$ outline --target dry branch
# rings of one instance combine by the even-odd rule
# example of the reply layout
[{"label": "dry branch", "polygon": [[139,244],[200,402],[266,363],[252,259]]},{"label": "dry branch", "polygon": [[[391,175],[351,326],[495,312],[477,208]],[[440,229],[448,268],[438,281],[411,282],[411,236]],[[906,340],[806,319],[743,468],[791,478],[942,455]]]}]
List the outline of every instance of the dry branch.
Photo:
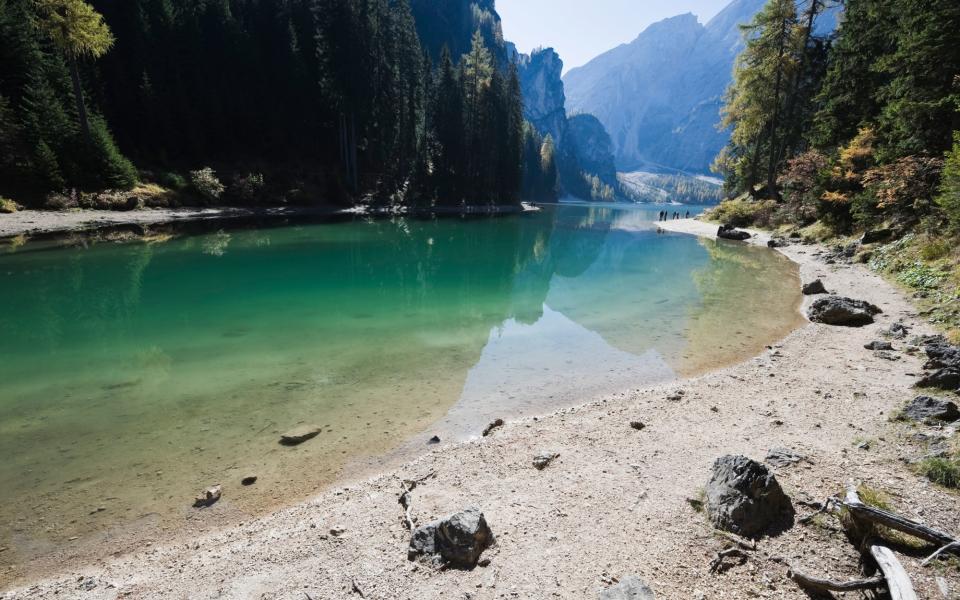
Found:
[{"label": "dry branch", "polygon": [[926,566],[942,554],[948,552],[956,552],[960,553],[960,542],[952,542],[940,548],[921,563],[921,566]]},{"label": "dry branch", "polygon": [[[867,548],[883,574],[892,600],[918,600],[908,575],[900,562],[889,548],[878,544],[867,544]],[[900,527],[892,527],[889,523],[893,522],[903,526],[904,522],[914,523],[889,512],[867,506],[860,501],[856,486],[851,483],[848,487],[845,500],[843,504],[849,511],[854,522],[861,519],[883,524],[902,531]]]},{"label": "dry branch", "polygon": [[717,552],[716,558],[713,559],[710,564],[710,573],[717,573],[721,571],[724,565],[724,559],[728,557],[736,557],[741,559],[741,564],[747,560],[748,556],[745,552],[738,548],[734,547]]},{"label": "dry branch", "polygon": [[[864,504],[860,501],[856,488],[852,485],[848,487],[845,500],[839,504],[849,511],[854,520],[865,521],[882,525],[937,545],[941,547],[947,547],[959,541],[949,534],[930,527],[921,523],[902,517],[894,513],[875,507]],[[960,544],[950,549],[960,553]]]},{"label": "dry branch", "polygon": [[813,577],[790,568],[787,574],[789,578],[795,582],[801,587],[810,590],[814,590],[823,592],[836,591],[840,592],[873,589],[884,586],[886,580],[881,576],[876,576],[872,578],[840,582],[822,578]]}]

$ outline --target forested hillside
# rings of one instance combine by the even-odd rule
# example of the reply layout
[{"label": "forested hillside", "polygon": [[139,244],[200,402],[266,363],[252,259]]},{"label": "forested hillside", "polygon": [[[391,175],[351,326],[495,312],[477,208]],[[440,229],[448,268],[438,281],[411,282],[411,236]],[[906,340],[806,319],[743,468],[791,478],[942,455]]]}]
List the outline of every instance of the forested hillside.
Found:
[{"label": "forested hillside", "polygon": [[[42,205],[53,193],[60,205],[85,198],[72,190],[129,189],[141,182],[155,182],[206,202],[329,201],[352,203],[371,198],[381,202],[424,205],[517,204],[525,169],[539,177],[541,163],[522,165],[523,129],[521,94],[515,70],[506,62],[498,16],[467,0],[445,3],[440,11],[435,3],[415,2],[421,22],[417,24],[409,0],[123,0],[0,0],[0,194],[27,204]],[[430,36],[422,44],[417,27]]]},{"label": "forested hillside", "polygon": [[843,21],[834,37],[816,36],[816,22],[831,3],[817,0],[798,13],[792,0],[771,0],[745,30],[746,48],[738,59],[734,82],[726,97],[724,124],[733,128],[732,140],[714,164],[726,180],[728,194],[738,197],[721,205],[714,217],[741,225],[752,223],[775,227],[804,228],[801,234],[818,239],[870,232],[850,249],[858,259],[893,274],[923,297],[938,298],[940,313],[934,318],[960,326],[960,311],[955,307],[960,282],[955,237],[960,229],[960,4],[953,0],[846,0]]}]

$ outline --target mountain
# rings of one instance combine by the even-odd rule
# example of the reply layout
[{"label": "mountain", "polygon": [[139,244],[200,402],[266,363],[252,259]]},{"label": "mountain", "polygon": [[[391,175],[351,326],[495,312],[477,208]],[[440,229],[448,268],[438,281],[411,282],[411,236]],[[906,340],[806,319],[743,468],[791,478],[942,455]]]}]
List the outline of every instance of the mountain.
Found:
[{"label": "mountain", "polygon": [[478,28],[483,35],[487,46],[493,53],[498,65],[506,66],[508,57],[508,49],[503,39],[500,16],[495,9],[495,0],[447,0],[439,2],[435,0],[411,0],[411,8],[416,24],[417,31],[422,45],[436,63],[444,46],[448,47],[455,62],[470,50],[472,36]]},{"label": "mountain", "polygon": [[528,55],[509,51],[513,46],[508,44],[508,51],[517,65],[524,105],[524,118],[533,125],[542,136],[551,135],[557,150],[556,160],[562,192],[584,199],[611,199],[617,196],[619,189],[609,137],[599,120],[589,115],[580,115],[569,121],[566,110],[566,100],[562,76],[563,62],[553,48],[538,48]]},{"label": "mountain", "polygon": [[[597,57],[582,67],[571,70],[564,78],[568,112],[590,112],[601,121],[611,135],[617,166],[620,171],[678,171],[706,173],[712,160],[728,140],[729,133],[716,129],[723,95],[731,81],[735,58],[743,46],[740,25],[749,22],[764,4],[766,0],[735,0],[704,26],[690,13],[652,24],[631,43],[621,45]],[[836,23],[836,11],[820,17],[818,28],[820,32],[833,30]]]}]

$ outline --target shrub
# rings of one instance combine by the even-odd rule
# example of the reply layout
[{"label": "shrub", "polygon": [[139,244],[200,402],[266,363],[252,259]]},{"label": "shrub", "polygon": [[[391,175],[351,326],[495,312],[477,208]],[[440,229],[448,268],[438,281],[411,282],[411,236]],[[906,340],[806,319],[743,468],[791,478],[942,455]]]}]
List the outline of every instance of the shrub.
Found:
[{"label": "shrub", "polygon": [[829,175],[830,161],[826,156],[816,151],[808,151],[788,161],[786,169],[780,176],[778,183],[782,187],[785,202],[782,210],[795,224],[806,225],[817,219],[817,208],[824,191],[824,185]]},{"label": "shrub", "polygon": [[923,260],[928,261],[934,261],[944,257],[949,253],[950,247],[944,240],[938,239],[933,239],[925,242],[920,246],[920,255]]},{"label": "shrub", "polygon": [[200,196],[209,201],[215,201],[219,199],[225,189],[222,183],[220,182],[212,168],[208,167],[202,169],[190,172],[190,182],[192,187]]},{"label": "shrub", "polygon": [[169,172],[162,172],[157,178],[157,183],[165,187],[176,190],[181,191],[188,187],[188,183],[186,179],[177,173]]},{"label": "shrub", "polygon": [[18,204],[12,200],[0,196],[0,213],[8,214],[15,212],[20,208]]},{"label": "shrub", "polygon": [[919,217],[930,213],[932,207],[931,200],[935,195],[944,163],[942,159],[912,156],[908,156],[877,168],[869,169],[863,176],[864,189],[871,194],[875,203],[871,208],[883,214],[892,215],[915,222]]},{"label": "shrub", "polygon": [[44,202],[44,208],[52,210],[63,210],[80,207],[79,195],[76,189],[62,192],[53,192],[47,195]]},{"label": "shrub", "polygon": [[960,131],[955,131],[953,149],[946,154],[943,168],[941,184],[939,190],[939,195],[936,199],[937,204],[942,208],[954,229],[960,229]]},{"label": "shrub", "polygon": [[246,203],[253,202],[260,198],[265,186],[263,175],[256,173],[252,173],[245,176],[241,176],[235,177],[227,190],[228,195],[240,202]]},{"label": "shrub", "polygon": [[757,201],[751,199],[745,195],[734,199],[724,200],[716,207],[708,212],[705,216],[710,220],[739,227],[744,227],[752,225],[769,226],[773,221],[773,216],[778,204],[772,200]]}]

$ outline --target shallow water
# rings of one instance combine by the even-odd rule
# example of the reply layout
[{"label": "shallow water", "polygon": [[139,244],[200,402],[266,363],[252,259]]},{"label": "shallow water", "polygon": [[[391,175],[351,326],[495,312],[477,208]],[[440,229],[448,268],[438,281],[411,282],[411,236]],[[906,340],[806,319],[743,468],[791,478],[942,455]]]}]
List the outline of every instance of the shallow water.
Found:
[{"label": "shallow water", "polygon": [[[241,515],[309,496],[362,462],[389,452],[419,452],[434,432],[447,441],[475,436],[491,418],[525,415],[735,362],[788,333],[799,322],[797,269],[780,255],[763,249],[655,232],[656,208],[559,206],[541,212],[493,219],[374,220],[226,230],[159,241],[58,248],[32,243],[0,253],[0,544],[11,549],[0,556],[7,567],[62,547],[143,523],[176,529],[195,516],[191,497],[212,483],[224,483],[224,498],[215,509]],[[321,436],[296,448],[280,447],[277,436],[300,422],[323,426]],[[238,479],[249,472],[260,476],[257,485],[242,489]]]}]

